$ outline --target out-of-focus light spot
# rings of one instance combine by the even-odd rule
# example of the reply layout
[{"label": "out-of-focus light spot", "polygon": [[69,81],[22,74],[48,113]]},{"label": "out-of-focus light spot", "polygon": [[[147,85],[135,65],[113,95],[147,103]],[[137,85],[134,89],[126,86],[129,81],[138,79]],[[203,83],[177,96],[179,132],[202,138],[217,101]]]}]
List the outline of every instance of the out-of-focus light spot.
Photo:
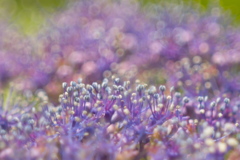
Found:
[{"label": "out-of-focus light spot", "polygon": [[206,53],[209,51],[209,45],[206,43],[201,43],[199,46],[199,48],[200,52],[205,54]]}]

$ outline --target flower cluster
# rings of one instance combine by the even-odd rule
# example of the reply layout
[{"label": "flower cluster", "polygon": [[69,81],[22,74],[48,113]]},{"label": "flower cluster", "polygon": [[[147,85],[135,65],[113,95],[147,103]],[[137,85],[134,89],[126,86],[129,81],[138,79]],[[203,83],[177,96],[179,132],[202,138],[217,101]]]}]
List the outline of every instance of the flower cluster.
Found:
[{"label": "flower cluster", "polygon": [[[104,79],[102,83],[93,82],[92,85],[82,83],[82,81],[67,83],[63,82],[64,93],[59,96],[60,105],[55,106],[47,102],[48,98],[42,91],[38,92],[37,97],[43,103],[39,104],[33,104],[23,103],[24,108],[20,109],[21,105],[16,107],[12,104],[7,104],[12,108],[7,111],[1,106],[1,146],[0,158],[4,159],[26,158],[35,159],[84,159],[88,160],[119,159],[159,159],[160,157],[164,159],[194,159],[198,160],[207,159],[218,159],[229,153],[231,157],[238,153],[238,144],[240,139],[239,130],[239,99],[218,98],[208,99],[208,96],[189,97],[183,96],[173,88],[167,89],[162,85],[158,87],[143,84],[138,81],[134,83],[129,81],[122,82],[119,78],[113,78],[113,80]],[[34,97],[29,92],[28,98]]]},{"label": "flower cluster", "polygon": [[[23,37],[11,30],[0,29],[1,38],[0,43],[0,88],[3,93],[0,99],[0,159],[31,159],[35,160],[47,159],[122,160],[160,160],[193,160],[237,159],[240,155],[240,130],[239,126],[240,106],[239,94],[240,90],[239,75],[239,31],[230,26],[218,8],[212,8],[207,14],[202,14],[189,8],[173,4],[143,8],[134,0],[111,1],[107,0],[82,0],[73,4],[64,12],[55,16],[51,21],[52,25],[34,40]],[[64,81],[62,85],[63,94],[58,95],[62,87],[58,84]],[[58,102],[53,100],[59,95]],[[80,75],[83,79],[77,79]],[[41,89],[33,92],[36,88]]]},{"label": "flower cluster", "polygon": [[50,81],[51,75],[54,71],[54,64],[53,60],[48,60],[45,56],[38,53],[37,50],[37,40],[32,39],[23,35],[18,32],[17,28],[12,26],[6,22],[3,23],[1,20],[0,25],[0,33],[1,37],[0,44],[0,89],[4,88],[9,85],[9,83],[13,82],[18,85],[14,87],[19,90],[41,88],[46,85]]},{"label": "flower cluster", "polygon": [[[138,78],[151,82],[167,82],[169,86],[183,87],[189,91],[198,94],[202,92],[215,92],[213,88],[217,88],[221,92],[225,91],[231,94],[238,93],[240,88],[235,79],[239,79],[237,63],[239,62],[238,53],[238,40],[239,35],[238,31],[230,26],[225,15],[221,12],[219,8],[213,8],[203,15],[193,9],[173,4],[168,4],[165,6],[151,6],[145,10],[140,8],[138,3],[134,1],[128,1],[110,2],[106,0],[102,0],[97,2],[83,1],[77,2],[66,11],[56,16],[52,21],[52,26],[40,39],[42,46],[42,53],[46,54],[46,59],[53,62],[55,73],[52,74],[54,83],[50,84],[46,87],[47,91],[53,91],[52,86],[61,83],[62,79],[66,81],[75,80],[80,76],[84,78],[87,82],[92,82],[104,77],[109,77],[115,74],[129,78]],[[162,75],[157,77],[153,75]]]},{"label": "flower cluster", "polygon": [[86,0],[75,3],[66,11],[58,15],[53,19],[51,28],[41,36],[39,43],[42,43],[42,48],[41,53],[45,55],[47,59],[51,59],[55,61],[55,67],[56,69],[53,80],[57,84],[63,80],[68,81],[75,79],[80,76],[89,82],[93,82],[97,79],[102,79],[104,75],[108,75],[110,70],[119,63],[128,61],[131,56],[134,55],[134,63],[140,61],[141,57],[137,58],[138,52],[143,52],[141,46],[144,46],[145,40],[144,40],[150,30],[154,28],[153,23],[150,23],[146,16],[142,13],[138,3],[134,1],[129,1],[111,2],[106,0],[96,1],[84,1]]},{"label": "flower cluster", "polygon": [[75,80],[80,76],[90,83],[104,77],[109,77],[113,74],[126,77],[130,79],[137,77],[149,82],[166,82],[168,86],[183,87],[190,92],[197,94],[204,92],[208,92],[217,93],[211,88],[216,88],[221,92],[225,91],[234,94],[239,92],[240,87],[237,81],[239,79],[237,62],[239,62],[238,52],[239,50],[238,44],[239,36],[238,30],[230,26],[225,15],[217,8],[213,8],[203,15],[193,9],[173,4],[168,4],[165,6],[151,6],[145,9],[141,8],[136,1],[128,1],[122,0],[118,2],[109,2],[108,0],[92,1],[83,0],[75,3],[62,13],[55,16],[51,21],[50,27],[41,33],[38,38],[33,41],[24,37],[19,36],[16,32],[10,31],[3,34],[4,39],[0,42],[1,46],[1,75],[0,79],[3,85],[8,79],[12,79],[19,84],[19,88],[45,88],[48,93],[57,95],[60,91],[60,82]]},{"label": "flower cluster", "polygon": [[[216,92],[239,93],[239,85],[237,82],[239,78],[237,63],[239,62],[239,57],[235,55],[238,53],[238,40],[239,34],[236,29],[231,28],[219,8],[212,8],[209,13],[201,15],[194,10],[172,5],[165,7],[168,9],[156,8],[155,14],[153,14],[153,18],[158,26],[149,40],[150,47],[155,46],[151,59],[143,62],[150,69],[154,69],[156,75],[157,68],[161,67],[165,70],[162,74],[167,74],[165,78],[171,85],[180,86],[184,86],[184,89],[198,94],[202,92],[213,92],[216,96]],[[146,79],[150,78],[148,69],[144,72],[147,74]],[[218,91],[213,90],[217,88]]]},{"label": "flower cluster", "polygon": [[31,46],[26,47],[27,42],[13,29],[1,23],[0,30],[1,39],[0,42],[0,59],[1,57],[0,66],[0,80],[1,82],[5,82],[9,79],[13,77],[16,77],[25,71],[27,72],[29,65],[32,60],[29,56],[31,53]]}]

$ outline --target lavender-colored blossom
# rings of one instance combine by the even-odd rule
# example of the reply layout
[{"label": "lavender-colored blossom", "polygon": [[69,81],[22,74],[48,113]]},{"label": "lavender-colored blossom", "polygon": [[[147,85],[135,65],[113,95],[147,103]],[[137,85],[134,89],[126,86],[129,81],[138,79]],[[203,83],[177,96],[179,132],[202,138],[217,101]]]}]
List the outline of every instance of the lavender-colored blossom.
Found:
[{"label": "lavender-colored blossom", "polygon": [[[206,13],[202,14],[189,8],[172,4],[167,4],[170,6],[159,7],[151,6],[155,9],[151,16],[152,20],[151,23],[154,23],[156,27],[154,30],[150,31],[145,44],[148,44],[148,57],[143,58],[141,62],[137,66],[140,77],[152,81],[166,81],[171,86],[182,87],[192,94],[212,93],[216,94],[225,93],[234,95],[239,93],[240,86],[238,82],[239,80],[238,68],[236,64],[240,61],[236,54],[238,51],[238,31],[230,26],[229,22],[219,8],[213,8]],[[117,72],[118,74],[122,67],[120,63]]]},{"label": "lavender-colored blossom", "polygon": [[1,20],[0,25],[0,33],[1,37],[0,44],[0,88],[2,89],[6,87],[9,83],[13,82],[18,85],[14,87],[18,89],[18,90],[31,89],[41,88],[47,84],[50,80],[50,76],[54,69],[53,60],[48,60],[47,57],[42,55],[37,52],[37,48],[36,41],[34,38],[27,37],[20,33],[17,27],[12,26],[5,22],[4,24]]},{"label": "lavender-colored blossom", "polygon": [[1,142],[0,157],[3,159],[25,159],[27,158],[62,159],[111,160],[116,159],[157,159],[161,158],[166,159],[195,159],[199,160],[208,159],[221,159],[230,152],[234,154],[239,145],[239,100],[220,97],[210,98],[206,95],[195,97],[187,97],[178,92],[169,89],[162,85],[160,87],[150,86],[139,82],[121,81],[118,77],[112,80],[104,79],[102,83],[83,84],[81,80],[77,82],[63,83],[64,93],[59,96],[60,105],[55,106],[47,102],[48,99],[43,92],[38,92],[37,97],[44,103],[35,105],[28,104],[27,107],[22,109],[11,107],[7,113],[2,106],[1,115]]},{"label": "lavender-colored blossom", "polygon": [[166,81],[169,86],[173,85],[177,87],[182,86],[190,92],[197,94],[204,92],[212,92],[211,87],[217,89],[220,93],[224,91],[228,92],[232,94],[238,93],[240,88],[237,82],[239,78],[237,64],[239,61],[238,54],[238,40],[239,35],[237,30],[230,26],[224,14],[217,8],[213,8],[206,13],[202,14],[189,8],[178,5],[170,4],[166,6],[152,6],[144,10],[140,8],[138,3],[134,1],[127,1],[111,2],[104,0],[98,1],[81,1],[69,6],[69,9],[58,15],[52,21],[51,28],[47,31],[42,33],[38,40],[32,41],[24,37],[18,36],[17,32],[9,32],[4,27],[3,38],[1,44],[1,81],[4,82],[11,78],[18,83],[19,88],[44,88],[49,92],[59,92],[59,84],[62,80],[69,81],[76,78],[80,75],[90,82],[96,81],[100,78],[105,77],[115,73],[131,78],[137,76],[142,79],[150,81]]},{"label": "lavender-colored blossom", "polygon": [[27,40],[26,40],[11,27],[10,27],[5,24],[1,23],[0,33],[1,37],[0,44],[0,59],[1,57],[0,66],[0,77],[1,85],[6,82],[13,77],[22,76],[20,75],[24,72],[28,72],[28,68],[33,60],[31,56],[32,48],[31,46],[27,46]]},{"label": "lavender-colored blossom", "polygon": [[[83,83],[81,79],[62,84],[63,92],[59,97],[59,105],[52,104],[44,91],[39,91],[35,94],[25,91],[23,95],[15,93],[11,88],[2,97],[0,107],[0,159],[52,159],[123,160],[150,159],[157,160],[161,159],[172,160],[188,159],[203,160],[222,159],[228,157],[233,159],[239,155],[239,109],[240,103],[239,99],[238,66],[238,34],[237,30],[230,28],[217,8],[213,8],[210,13],[203,15],[190,9],[176,5],[163,8],[153,7],[153,11],[147,10],[149,14],[140,9],[136,2],[130,1],[109,2],[104,0],[99,1],[80,1],[59,16],[53,22],[55,26],[42,36],[37,51],[32,48],[37,46],[26,47],[28,42],[13,38],[5,39],[2,45],[1,77],[2,81],[13,78],[16,83],[16,88],[30,88],[45,87],[48,92],[57,89],[58,82],[62,79],[69,81],[76,78],[79,74],[83,75],[85,81],[94,83],[90,84]],[[161,86],[151,86],[154,75],[161,78]],[[132,80],[136,76],[142,78],[147,78],[147,84]],[[111,75],[116,73],[125,78],[129,77],[130,81],[124,81]],[[105,79],[99,83],[101,77],[112,77],[111,80]],[[223,58],[227,54],[234,56],[234,58]],[[11,39],[18,43],[13,47]],[[10,63],[15,64],[11,68]],[[17,75],[23,75],[22,79]]]},{"label": "lavender-colored blossom", "polygon": [[108,77],[114,74],[120,75],[128,78],[132,78],[136,76],[147,81],[161,82],[165,81],[169,86],[173,85],[177,87],[181,86],[196,94],[203,92],[209,92],[209,88],[217,88],[221,92],[225,91],[232,94],[239,93],[240,85],[236,82],[238,78],[237,71],[238,55],[238,31],[231,26],[224,13],[217,7],[210,9],[204,14],[187,7],[170,3],[163,6],[151,6],[145,9],[139,8],[139,4],[134,1],[126,1],[112,2],[101,0],[96,2],[85,1],[81,1],[69,6],[69,9],[58,15],[51,22],[51,28],[41,36],[40,40],[42,44],[44,56],[47,61],[52,62],[51,73],[49,77],[53,77],[51,83],[46,87],[47,91],[53,91],[53,85],[56,86],[62,79],[69,81],[76,78],[80,75],[86,80],[90,82],[96,81],[100,78],[104,77]]},{"label": "lavender-colored blossom", "polygon": [[80,1],[63,13],[59,15],[54,19],[52,28],[48,33],[49,36],[43,38],[45,47],[44,53],[53,55],[57,55],[59,66],[57,72],[57,76],[61,78],[69,77],[72,73],[77,74],[81,74],[85,77],[89,78],[93,81],[98,77],[102,77],[103,72],[110,69],[111,64],[123,61],[132,54],[137,54],[141,45],[144,41],[147,32],[152,26],[147,20],[145,15],[141,14],[138,3],[125,1],[117,2],[111,2],[103,0],[99,1]]}]

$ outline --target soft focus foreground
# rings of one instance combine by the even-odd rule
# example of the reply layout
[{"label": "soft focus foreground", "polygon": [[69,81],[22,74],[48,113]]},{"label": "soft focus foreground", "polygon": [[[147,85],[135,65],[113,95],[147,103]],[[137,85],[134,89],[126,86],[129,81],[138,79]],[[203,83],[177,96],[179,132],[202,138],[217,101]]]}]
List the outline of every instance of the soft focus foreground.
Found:
[{"label": "soft focus foreground", "polygon": [[0,108],[0,159],[57,159],[118,160],[158,159],[169,160],[192,159],[196,160],[237,159],[240,155],[239,109],[240,105],[239,96],[240,86],[239,68],[240,32],[238,28],[231,25],[231,19],[217,7],[212,7],[203,13],[186,6],[169,3],[142,6],[136,1],[122,0],[118,1],[102,0],[83,0],[68,4],[65,10],[51,17],[45,28],[35,37],[23,36],[15,25],[9,26],[6,21],[1,23],[0,58],[0,85],[2,94]]}]

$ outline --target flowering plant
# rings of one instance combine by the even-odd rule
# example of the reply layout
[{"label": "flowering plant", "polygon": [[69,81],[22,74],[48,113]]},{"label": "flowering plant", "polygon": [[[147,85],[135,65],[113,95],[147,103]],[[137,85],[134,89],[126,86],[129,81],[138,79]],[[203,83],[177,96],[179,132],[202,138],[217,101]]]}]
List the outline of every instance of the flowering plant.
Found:
[{"label": "flowering plant", "polygon": [[[30,105],[21,110],[12,108],[7,112],[2,106],[1,115],[1,140],[2,145],[0,157],[7,159],[13,159],[17,157],[30,158],[70,159],[142,159],[159,159],[160,157],[164,159],[218,159],[230,152],[234,154],[238,147],[239,139],[239,104],[238,100],[231,101],[227,98],[218,98],[208,99],[207,95],[197,97],[186,97],[177,92],[172,87],[169,91],[162,85],[158,88],[137,82],[133,83],[126,81],[122,82],[119,78],[115,78],[112,82],[105,79],[100,84],[95,82],[91,85],[82,83],[80,79],[77,83],[72,81],[69,86],[64,81],[63,85],[64,93],[59,96],[60,105],[55,106],[47,102],[46,96],[42,91],[37,95],[43,103],[39,106],[35,107]],[[25,154],[11,154],[14,152],[18,153],[22,152]]]}]

